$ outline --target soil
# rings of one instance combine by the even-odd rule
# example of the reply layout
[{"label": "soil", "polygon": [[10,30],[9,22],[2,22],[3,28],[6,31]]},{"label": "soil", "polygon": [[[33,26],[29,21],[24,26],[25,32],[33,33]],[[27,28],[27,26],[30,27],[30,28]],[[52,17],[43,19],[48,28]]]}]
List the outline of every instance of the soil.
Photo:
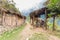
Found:
[{"label": "soil", "polygon": [[33,27],[29,22],[25,22],[27,23],[24,29],[18,36],[16,40],[29,40],[29,38],[33,35],[31,34],[38,33],[42,33],[46,35],[47,37],[48,35],[48,39],[51,40],[60,40],[60,38],[57,37],[49,34],[47,33],[49,32],[41,28],[33,28]]}]

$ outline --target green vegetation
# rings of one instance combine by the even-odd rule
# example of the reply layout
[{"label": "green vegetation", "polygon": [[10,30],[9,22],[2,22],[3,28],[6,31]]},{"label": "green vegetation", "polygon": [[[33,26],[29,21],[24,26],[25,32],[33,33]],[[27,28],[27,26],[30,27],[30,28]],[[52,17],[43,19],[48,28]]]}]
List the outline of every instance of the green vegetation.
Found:
[{"label": "green vegetation", "polygon": [[3,33],[5,34],[0,35],[0,40],[14,40],[17,35],[24,29],[25,24],[20,27],[18,27],[12,31],[8,32],[10,31]]},{"label": "green vegetation", "polygon": [[60,31],[58,31],[60,30],[56,31],[53,33],[52,34],[60,38]]},{"label": "green vegetation", "polygon": [[49,33],[50,34],[56,36],[60,38],[60,31],[60,27],[58,28],[59,30],[54,31]]},{"label": "green vegetation", "polygon": [[28,39],[30,40],[48,40],[47,36],[41,33],[40,34],[36,33],[34,34],[33,34],[31,38]]},{"label": "green vegetation", "polygon": [[[49,11],[50,9],[50,14],[47,14],[48,16],[53,18],[53,28],[52,26],[53,31],[56,30],[56,26],[55,28],[56,22],[55,21],[57,16],[60,15],[60,0],[48,0],[46,4],[46,5],[48,9]],[[50,23],[50,25],[51,25],[51,24]]]},{"label": "green vegetation", "polygon": [[55,12],[60,11],[60,0],[49,0],[49,4],[47,6],[48,8]]},{"label": "green vegetation", "polygon": [[[55,31],[51,31],[49,34],[57,37],[60,38],[60,27],[57,27]],[[50,27],[49,30],[52,30],[52,27]]]},{"label": "green vegetation", "polygon": [[19,12],[19,11],[15,6],[15,2],[12,0],[0,0],[0,7],[10,10],[11,10],[15,12]]}]

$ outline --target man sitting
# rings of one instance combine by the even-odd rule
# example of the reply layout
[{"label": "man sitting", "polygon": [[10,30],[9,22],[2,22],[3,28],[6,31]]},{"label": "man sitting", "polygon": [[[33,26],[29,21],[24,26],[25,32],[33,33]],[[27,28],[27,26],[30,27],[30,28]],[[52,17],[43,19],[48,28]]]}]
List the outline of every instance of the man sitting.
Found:
[{"label": "man sitting", "polygon": [[36,27],[44,27],[45,21],[43,19],[39,18],[37,18],[36,23]]}]

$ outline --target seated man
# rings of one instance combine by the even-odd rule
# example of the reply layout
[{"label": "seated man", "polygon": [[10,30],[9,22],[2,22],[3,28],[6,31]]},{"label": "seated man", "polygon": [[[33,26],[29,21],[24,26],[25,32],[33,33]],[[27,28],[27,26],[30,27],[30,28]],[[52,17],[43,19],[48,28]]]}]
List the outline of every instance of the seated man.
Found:
[{"label": "seated man", "polygon": [[44,21],[43,19],[39,18],[37,18],[36,23],[36,27],[43,27],[45,22]]}]

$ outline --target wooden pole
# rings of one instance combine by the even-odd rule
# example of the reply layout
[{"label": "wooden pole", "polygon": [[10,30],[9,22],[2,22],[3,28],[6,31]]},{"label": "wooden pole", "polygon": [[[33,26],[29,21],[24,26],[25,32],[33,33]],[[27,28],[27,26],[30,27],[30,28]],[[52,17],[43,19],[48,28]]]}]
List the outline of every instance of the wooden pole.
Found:
[{"label": "wooden pole", "polygon": [[1,11],[1,26],[3,21],[3,19],[2,21],[3,17],[2,10]]},{"label": "wooden pole", "polygon": [[55,16],[53,16],[53,32],[55,29]]},{"label": "wooden pole", "polygon": [[45,8],[45,25],[47,31],[47,10]]},{"label": "wooden pole", "polygon": [[17,25],[18,21],[17,14],[16,17],[16,27],[19,26]]},{"label": "wooden pole", "polygon": [[3,14],[3,20],[2,18],[3,22],[3,26],[5,26],[5,12],[1,13]]}]

